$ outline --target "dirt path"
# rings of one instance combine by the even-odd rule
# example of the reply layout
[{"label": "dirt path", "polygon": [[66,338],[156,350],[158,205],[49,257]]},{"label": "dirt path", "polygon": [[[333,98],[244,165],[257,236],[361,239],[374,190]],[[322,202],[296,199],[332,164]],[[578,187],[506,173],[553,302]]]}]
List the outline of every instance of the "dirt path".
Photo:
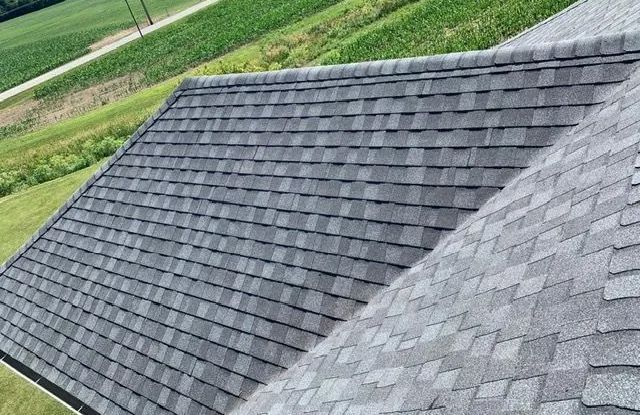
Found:
[{"label": "dirt path", "polygon": [[[96,59],[123,46],[140,37],[139,33],[136,31],[132,33],[81,57],[43,74],[26,82],[1,93],[0,94],[0,102],[19,94],[73,69]],[[142,34],[147,34],[173,23],[181,19],[207,7],[215,3],[220,0],[204,0],[199,3],[188,8],[142,29]]]}]

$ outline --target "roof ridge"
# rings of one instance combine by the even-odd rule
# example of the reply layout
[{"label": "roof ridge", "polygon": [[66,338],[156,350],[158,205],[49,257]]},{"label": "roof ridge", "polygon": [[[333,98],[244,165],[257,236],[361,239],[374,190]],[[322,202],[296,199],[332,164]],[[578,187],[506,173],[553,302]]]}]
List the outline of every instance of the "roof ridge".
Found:
[{"label": "roof ridge", "polygon": [[180,84],[177,91],[220,86],[290,83],[294,82],[313,81],[391,75],[397,75],[426,72],[437,72],[519,64],[544,61],[622,55],[640,51],[640,31],[631,31],[621,33],[601,35],[540,44],[533,46],[507,46],[495,49],[479,50],[428,56],[372,61],[344,64],[284,69],[272,71],[189,77]]}]

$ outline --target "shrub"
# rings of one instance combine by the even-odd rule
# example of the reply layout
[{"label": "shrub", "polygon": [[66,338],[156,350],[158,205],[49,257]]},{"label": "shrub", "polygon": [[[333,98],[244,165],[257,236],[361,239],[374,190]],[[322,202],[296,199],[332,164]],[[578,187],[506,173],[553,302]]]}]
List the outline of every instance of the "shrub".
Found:
[{"label": "shrub", "polygon": [[130,134],[117,136],[109,135],[95,136],[85,141],[75,142],[61,149],[57,153],[45,156],[35,156],[21,164],[0,172],[0,197],[10,194],[26,187],[35,185],[61,177],[89,166],[115,153]]}]

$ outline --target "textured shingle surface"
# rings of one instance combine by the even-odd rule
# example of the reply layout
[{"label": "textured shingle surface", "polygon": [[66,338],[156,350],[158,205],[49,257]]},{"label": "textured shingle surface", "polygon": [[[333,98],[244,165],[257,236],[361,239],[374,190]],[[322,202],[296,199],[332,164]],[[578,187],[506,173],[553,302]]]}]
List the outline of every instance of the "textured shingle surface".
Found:
[{"label": "textured shingle surface", "polygon": [[640,36],[627,34],[530,47],[267,73],[189,79],[169,101],[21,252],[0,269],[0,350],[100,413],[164,414],[234,413],[526,413],[539,410],[557,413],[618,408],[636,409],[637,351],[633,346],[638,319],[639,222],[638,96]]},{"label": "textured shingle surface", "polygon": [[625,414],[640,410],[640,293],[638,289],[640,259],[640,71],[636,73],[613,93],[608,102],[548,149],[533,164],[450,235],[443,238],[433,252],[380,293],[353,320],[338,326],[332,335],[233,413],[240,414]]}]

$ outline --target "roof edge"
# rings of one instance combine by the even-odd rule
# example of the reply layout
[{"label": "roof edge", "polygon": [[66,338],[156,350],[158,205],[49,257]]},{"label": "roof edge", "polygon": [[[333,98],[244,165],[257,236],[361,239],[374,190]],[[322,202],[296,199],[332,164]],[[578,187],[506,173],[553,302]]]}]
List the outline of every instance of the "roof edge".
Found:
[{"label": "roof edge", "polygon": [[[133,135],[120,147],[112,157],[108,160],[78,189],[74,193],[19,249],[0,266],[0,276],[20,258],[52,225],[56,223],[77,200],[107,171],[119,160],[122,156],[147,130],[158,118],[162,116],[179,97],[182,93],[176,89],[159,109],[135,131]],[[98,413],[87,403],[51,382],[42,374],[37,372],[30,367],[13,358],[10,354],[0,349],[0,360],[16,372],[25,377],[66,405],[83,415],[94,415]]]},{"label": "roof edge", "polygon": [[0,362],[12,372],[44,393],[63,405],[66,409],[75,414],[84,415],[98,415],[98,412],[93,409],[53,383],[39,375],[39,374],[10,356],[0,352]]},{"label": "roof edge", "polygon": [[182,91],[201,88],[263,84],[273,84],[328,80],[346,78],[360,78],[373,76],[396,75],[429,72],[438,72],[549,61],[554,60],[567,60],[571,59],[621,55],[640,51],[640,30],[621,33],[609,34],[541,44],[533,46],[502,47],[485,50],[461,52],[421,57],[371,61],[356,63],[286,69],[273,71],[189,77],[182,82],[177,90]]},{"label": "roof edge", "polygon": [[85,193],[87,189],[123,155],[147,130],[160,117],[161,117],[178,98],[181,94],[180,87],[174,91],[154,114],[142,124],[124,144],[77,190],[73,194],[22,246],[22,247],[11,256],[2,264],[0,264],[0,275],[4,273],[34,242],[40,238],[47,229],[51,226]]}]

